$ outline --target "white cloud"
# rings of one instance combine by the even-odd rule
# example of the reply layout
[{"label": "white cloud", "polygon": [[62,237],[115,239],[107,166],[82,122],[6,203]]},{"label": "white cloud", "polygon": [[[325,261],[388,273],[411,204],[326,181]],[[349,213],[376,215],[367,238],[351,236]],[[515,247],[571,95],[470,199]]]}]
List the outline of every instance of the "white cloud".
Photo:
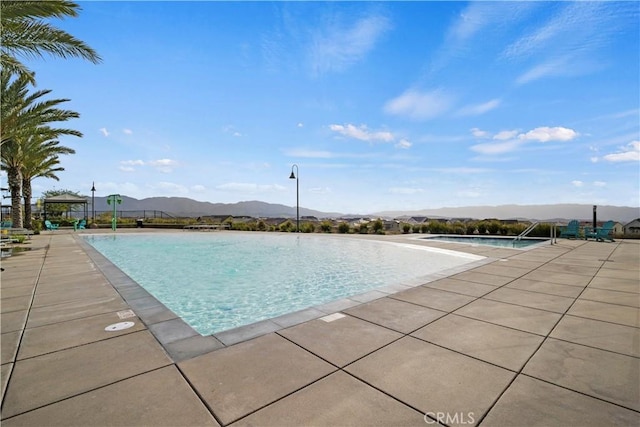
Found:
[{"label": "white cloud", "polygon": [[121,165],[130,166],[142,166],[145,164],[144,161],[140,160],[125,160],[120,162]]},{"label": "white cloud", "polygon": [[206,187],[203,185],[202,185],[196,184],[198,185],[193,185],[191,188],[192,191],[196,193],[202,193],[206,191]]},{"label": "white cloud", "polygon": [[364,141],[377,141],[390,142],[394,140],[394,137],[392,133],[387,131],[377,131],[373,132],[368,129],[366,125],[361,125],[357,127],[351,124],[341,125],[332,124],[328,127],[333,131],[345,136]]},{"label": "white cloud", "polygon": [[606,186],[607,185],[606,182],[600,181],[594,181],[593,184],[596,188],[597,187],[601,188]]},{"label": "white cloud", "polygon": [[419,188],[396,187],[391,187],[393,188],[389,188],[389,193],[394,194],[406,195],[410,195],[422,193],[424,192],[424,190]]},{"label": "white cloud", "polygon": [[127,135],[132,135],[133,133],[134,132],[130,129],[127,128],[123,129],[123,133]]},{"label": "white cloud", "polygon": [[579,180],[575,180],[571,182],[572,185],[576,187],[583,187],[585,183]]},{"label": "white cloud", "polygon": [[[540,127],[531,130],[525,133],[521,133],[517,130],[503,130],[492,136],[492,140],[500,142],[489,142],[477,144],[470,147],[472,151],[487,155],[493,155],[502,154],[514,151],[532,141],[544,142],[555,141],[568,141],[577,137],[579,134],[574,130],[562,127]],[[486,138],[491,135],[487,132],[481,131],[475,127],[472,131],[476,134]]]},{"label": "white cloud", "polygon": [[523,144],[521,141],[515,140],[506,141],[497,143],[484,143],[478,144],[471,146],[471,150],[482,154],[493,155],[498,154],[502,154],[514,151]]},{"label": "white cloud", "polygon": [[640,161],[640,141],[633,141],[623,148],[622,146],[618,152],[605,155],[603,159],[610,162],[615,162]]},{"label": "white cloud", "polygon": [[125,160],[120,162],[120,170],[127,172],[135,171],[134,167],[141,166],[148,166],[155,167],[159,171],[165,173],[172,172],[174,167],[178,165],[177,161],[170,159],[159,159],[146,162],[139,160]]},{"label": "white cloud", "polygon": [[402,138],[399,142],[395,144],[395,147],[401,149],[407,149],[411,147],[412,145],[412,143],[406,139]]},{"label": "white cloud", "polygon": [[501,104],[501,100],[497,99],[493,99],[484,103],[466,106],[460,109],[457,113],[458,116],[474,116],[481,115],[492,110],[496,108]]},{"label": "white cloud", "polygon": [[363,59],[374,47],[383,34],[391,27],[389,20],[384,16],[372,15],[357,21],[350,26],[341,28],[334,21],[329,27],[320,29],[313,35],[309,49],[309,53],[311,60],[311,66],[314,74],[320,74],[335,71],[341,71]]},{"label": "white cloud", "polygon": [[104,137],[108,137],[110,134],[107,129],[103,127],[104,128],[100,128],[99,130],[103,135]]},{"label": "white cloud", "polygon": [[518,85],[522,85],[545,77],[562,76],[578,74],[577,68],[570,68],[574,65],[568,56],[563,58],[548,60],[535,66],[524,73],[515,80]]},{"label": "white cloud", "polygon": [[482,130],[478,128],[473,128],[470,130],[473,136],[477,138],[485,138],[489,136],[489,133],[486,131]]},{"label": "white cloud", "polygon": [[153,160],[146,163],[155,168],[159,171],[165,173],[169,173],[173,171],[173,169],[179,164],[175,160],[169,159],[160,159],[156,160]]},{"label": "white cloud", "polygon": [[260,193],[264,193],[286,191],[286,187],[276,184],[271,184],[263,185],[252,183],[227,183],[216,186],[216,189],[223,191],[246,193],[252,193],[250,194]]},{"label": "white cloud", "polygon": [[501,131],[494,135],[493,138],[495,140],[507,140],[512,139],[518,135],[518,131],[516,130],[504,130],[506,131]]},{"label": "white cloud", "polygon": [[539,127],[518,136],[521,140],[533,140],[541,142],[556,141],[568,141],[576,138],[579,134],[575,130],[562,127]]},{"label": "white cloud", "polygon": [[304,124],[300,122],[298,124],[297,122],[297,127],[300,128],[304,127]]},{"label": "white cloud", "polygon": [[453,103],[453,97],[440,90],[436,90],[429,92],[422,92],[415,90],[408,90],[399,96],[387,102],[384,107],[384,111],[389,114],[403,116],[413,119],[420,120],[425,120],[433,118],[443,114],[449,110]]}]

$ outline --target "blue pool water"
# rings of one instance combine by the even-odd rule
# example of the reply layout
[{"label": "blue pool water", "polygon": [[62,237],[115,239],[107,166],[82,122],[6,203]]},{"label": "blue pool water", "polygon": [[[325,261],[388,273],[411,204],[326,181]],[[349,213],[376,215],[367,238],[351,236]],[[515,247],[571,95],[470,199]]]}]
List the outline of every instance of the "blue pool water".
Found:
[{"label": "blue pool water", "polygon": [[360,293],[382,286],[397,283],[475,261],[482,257],[420,246],[351,238],[343,236],[255,233],[137,233],[133,235],[86,235],[86,241],[204,336]]},{"label": "blue pool water", "polygon": [[548,239],[536,238],[524,238],[520,240],[516,240],[512,237],[507,237],[503,238],[497,237],[462,236],[461,236],[435,236],[431,237],[425,237],[420,239],[458,243],[462,243],[493,246],[513,248],[522,248],[546,242],[548,242]]}]

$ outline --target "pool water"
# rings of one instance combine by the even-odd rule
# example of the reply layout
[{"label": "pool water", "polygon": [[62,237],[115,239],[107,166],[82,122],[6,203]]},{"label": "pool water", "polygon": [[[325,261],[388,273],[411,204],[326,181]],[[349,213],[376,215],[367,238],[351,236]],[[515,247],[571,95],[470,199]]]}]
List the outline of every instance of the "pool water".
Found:
[{"label": "pool water", "polygon": [[546,242],[548,242],[548,239],[536,238],[525,238],[518,240],[514,240],[514,237],[506,237],[502,238],[498,237],[463,236],[434,236],[432,237],[424,237],[420,239],[458,243],[462,243],[513,248],[522,248]]},{"label": "pool water", "polygon": [[86,235],[86,241],[204,336],[368,291],[383,286],[398,283],[469,263],[483,258],[477,256],[421,246],[351,238],[344,236],[256,233],[137,233],[133,235]]}]

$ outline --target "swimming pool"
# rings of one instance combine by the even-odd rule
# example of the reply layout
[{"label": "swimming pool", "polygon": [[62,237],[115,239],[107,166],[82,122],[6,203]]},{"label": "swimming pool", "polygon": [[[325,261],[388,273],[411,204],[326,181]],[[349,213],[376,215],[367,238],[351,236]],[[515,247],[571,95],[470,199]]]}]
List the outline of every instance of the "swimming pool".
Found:
[{"label": "swimming pool", "polygon": [[483,259],[477,256],[422,246],[360,239],[343,236],[268,233],[222,233],[147,233],[85,236],[86,241],[200,333],[206,335],[230,329],[357,294],[383,286],[398,283]]},{"label": "swimming pool", "polygon": [[430,237],[422,237],[419,239],[457,243],[461,243],[501,247],[516,248],[523,248],[543,243],[549,241],[549,239],[537,238],[523,238],[519,240],[514,240],[514,237],[492,237],[470,236],[434,236]]}]

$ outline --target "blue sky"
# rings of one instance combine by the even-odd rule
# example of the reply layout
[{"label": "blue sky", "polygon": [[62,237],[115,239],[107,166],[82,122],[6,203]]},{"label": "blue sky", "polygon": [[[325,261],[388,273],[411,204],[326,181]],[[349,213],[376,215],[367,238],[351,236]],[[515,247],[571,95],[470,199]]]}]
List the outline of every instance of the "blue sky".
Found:
[{"label": "blue sky", "polygon": [[371,2],[81,2],[80,17],[54,22],[90,45],[104,58],[101,64],[53,58],[26,61],[35,72],[39,89],[53,89],[52,96],[72,99],[65,105],[82,115],[68,124],[84,133],[84,137],[61,140],[78,154],[63,157],[60,181],[35,179],[34,196],[48,189],[68,189],[89,195],[93,180],[99,197],[117,193],[133,197],[176,196],[221,203],[255,200],[295,206],[295,181],[288,179],[293,163],[299,166],[300,206],[328,212],[357,213],[477,205],[576,203],[640,206],[640,53],[639,7],[637,2]]}]

